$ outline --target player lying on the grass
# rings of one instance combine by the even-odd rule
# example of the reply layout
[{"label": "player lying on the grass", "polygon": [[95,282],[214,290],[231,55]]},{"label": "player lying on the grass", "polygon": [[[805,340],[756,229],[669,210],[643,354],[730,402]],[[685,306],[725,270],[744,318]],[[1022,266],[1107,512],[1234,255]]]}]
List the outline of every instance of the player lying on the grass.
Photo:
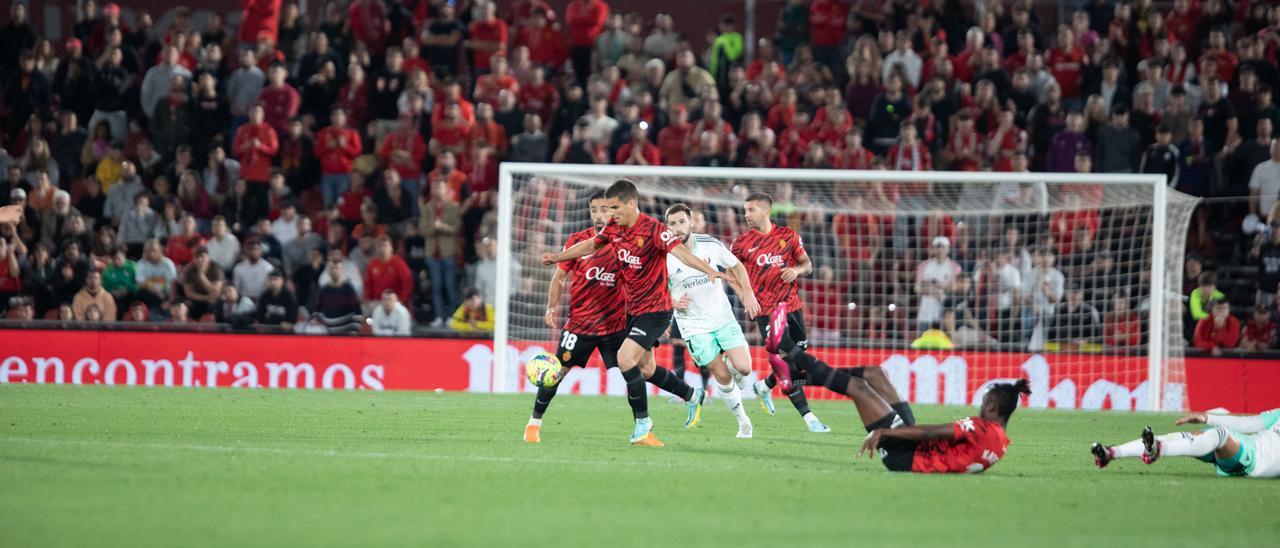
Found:
[{"label": "player lying on the grass", "polygon": [[1175,424],[1206,424],[1213,427],[1200,433],[1178,432],[1156,436],[1149,426],[1144,428],[1139,439],[1113,446],[1095,443],[1090,447],[1097,467],[1105,467],[1116,458],[1140,458],[1145,464],[1151,464],[1161,457],[1192,457],[1214,465],[1219,476],[1280,477],[1280,408],[1257,415],[1241,416],[1197,413],[1187,415],[1177,420]]},{"label": "player lying on the grass", "polygon": [[711,279],[727,279],[726,275],[711,267],[692,253],[661,223],[638,210],[638,189],[627,180],[618,180],[605,191],[605,198],[611,217],[607,225],[592,238],[577,243],[558,253],[543,253],[542,262],[549,265],[588,256],[611,244],[621,266],[628,332],[617,353],[618,366],[627,384],[628,398],[635,421],[631,443],[652,446],[664,445],[652,434],[653,424],[648,412],[646,379],[671,393],[682,397],[688,402],[686,428],[693,428],[699,421],[706,390],[691,387],[668,370],[656,366],[651,348],[667,330],[672,320],[672,305],[667,284],[666,256],[672,253],[687,265],[704,273]]},{"label": "player lying on the grass", "polygon": [[[804,374],[795,370],[798,355],[804,354],[808,342],[801,302],[798,295],[798,279],[813,272],[812,264],[797,233],[789,227],[774,225],[770,219],[772,200],[768,194],[757,193],[748,196],[745,202],[745,217],[749,230],[736,238],[732,245],[732,252],[747,268],[753,291],[766,315],[755,316],[755,320],[762,337],[769,337],[770,314],[779,307],[785,307],[783,329],[774,331],[782,333],[782,339],[770,354],[783,353],[782,360],[772,355],[769,362],[775,372],[764,380],[770,389],[780,384],[811,432],[825,433],[831,430],[811,412],[803,390],[803,382],[792,382],[792,377]],[[770,414],[774,413],[771,400],[760,400]]]},{"label": "player lying on the grass", "polygon": [[[561,329],[556,355],[563,365],[559,374],[562,379],[572,367],[586,367],[593,353],[598,352],[606,369],[618,367],[617,354],[627,335],[626,303],[619,282],[622,266],[611,243],[584,257],[559,263],[550,284],[544,321],[549,328]],[[595,237],[607,225],[612,211],[607,207],[604,191],[597,191],[587,199],[592,226],[569,236],[565,248]],[[532,413],[524,432],[524,441],[539,443],[542,419],[559,387],[560,383],[538,389]],[[558,322],[557,314],[565,283],[568,283],[569,299],[568,319],[562,327]],[[659,373],[660,365],[646,373],[650,383],[681,378],[675,374]]]},{"label": "player lying on the grass", "polygon": [[960,419],[948,424],[895,426],[896,414],[862,379],[850,377],[849,391],[869,432],[858,454],[878,452],[885,467],[892,471],[924,473],[980,473],[991,467],[1003,457],[1009,444],[1005,428],[1012,413],[1016,410],[1020,396],[1031,394],[1027,380],[992,385],[985,394],[978,415]]},{"label": "player lying on the grass", "polygon": [[[751,374],[751,361],[748,344],[720,281],[708,279],[706,275],[687,266],[674,256],[668,255],[667,268],[676,324],[697,366],[709,368],[721,397],[738,422],[738,438],[752,438],[752,424],[742,405],[742,396],[737,379],[744,379]],[[736,282],[729,284],[742,300],[748,316],[757,316],[761,309],[751,289],[746,269],[724,244],[714,237],[692,233],[692,211],[686,204],[675,204],[665,211],[666,225],[689,250],[712,267],[726,270]],[[768,399],[770,390],[763,382],[756,381],[754,389],[759,397]],[[728,359],[734,371],[727,366],[724,357]]]}]

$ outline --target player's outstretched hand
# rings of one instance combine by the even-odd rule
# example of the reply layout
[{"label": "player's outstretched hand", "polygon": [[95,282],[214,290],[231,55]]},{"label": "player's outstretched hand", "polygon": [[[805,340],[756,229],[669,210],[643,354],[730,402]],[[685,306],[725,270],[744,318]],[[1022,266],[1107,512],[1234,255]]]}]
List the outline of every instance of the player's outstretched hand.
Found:
[{"label": "player's outstretched hand", "polygon": [[23,215],[23,207],[19,205],[10,205],[8,206],[0,207],[0,224],[14,224],[20,221]]},{"label": "player's outstretched hand", "polygon": [[870,458],[874,458],[876,454],[876,450],[883,433],[883,429],[876,429],[867,436],[861,448],[857,454],[858,458],[865,454]]},{"label": "player's outstretched hand", "polygon": [[558,260],[557,253],[546,252],[541,255],[542,264],[547,265],[551,265],[559,262]]},{"label": "player's outstretched hand", "polygon": [[673,299],[673,307],[678,310],[684,310],[688,308],[691,304],[691,298],[686,294],[677,299]]},{"label": "player's outstretched hand", "polygon": [[557,307],[549,307],[546,311],[544,315],[544,322],[549,328],[556,329],[558,324],[557,319]]},{"label": "player's outstretched hand", "polygon": [[1207,416],[1203,413],[1194,413],[1185,415],[1177,420],[1174,425],[1191,424],[1203,424],[1207,423]]}]

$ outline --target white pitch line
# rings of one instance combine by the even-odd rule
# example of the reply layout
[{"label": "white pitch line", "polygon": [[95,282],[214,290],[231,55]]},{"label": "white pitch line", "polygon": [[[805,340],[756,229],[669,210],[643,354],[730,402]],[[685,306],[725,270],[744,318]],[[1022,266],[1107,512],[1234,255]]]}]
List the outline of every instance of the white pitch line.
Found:
[{"label": "white pitch line", "polygon": [[[593,466],[628,466],[632,465],[684,469],[691,468],[720,469],[724,467],[695,463],[673,463],[662,460],[611,460],[573,459],[515,456],[510,457],[487,455],[446,455],[426,453],[402,453],[305,449],[152,442],[122,442],[103,440],[31,438],[12,437],[0,439],[0,443],[18,443],[56,445],[78,445],[127,449],[147,449],[177,451],[193,451],[215,453],[244,453],[362,459],[389,459],[445,461],[494,462],[522,464],[551,464]],[[825,470],[816,468],[810,470],[816,472]]]}]

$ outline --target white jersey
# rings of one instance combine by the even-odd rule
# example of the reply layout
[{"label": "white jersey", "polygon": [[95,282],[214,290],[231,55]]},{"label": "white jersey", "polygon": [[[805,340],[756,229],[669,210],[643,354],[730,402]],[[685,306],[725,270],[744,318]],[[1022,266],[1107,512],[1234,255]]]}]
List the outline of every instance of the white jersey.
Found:
[{"label": "white jersey", "polygon": [[[684,263],[674,255],[668,254],[667,261],[669,288],[673,300],[678,300],[687,295],[692,303],[684,310],[675,309],[674,316],[683,338],[713,332],[736,319],[726,294],[723,281],[718,279],[712,282],[707,275]],[[716,238],[701,234],[692,234],[686,245],[693,253],[714,268],[724,270],[738,265],[739,261],[725,245]]]},{"label": "white jersey", "polygon": [[1251,477],[1272,478],[1280,478],[1280,409],[1264,412],[1261,416],[1265,429],[1252,435],[1255,446],[1254,467],[1248,472]]}]

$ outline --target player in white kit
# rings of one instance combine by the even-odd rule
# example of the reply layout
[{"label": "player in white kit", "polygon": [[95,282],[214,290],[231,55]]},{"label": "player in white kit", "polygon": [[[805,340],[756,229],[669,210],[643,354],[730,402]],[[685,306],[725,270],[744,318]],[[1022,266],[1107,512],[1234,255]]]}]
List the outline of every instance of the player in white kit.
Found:
[{"label": "player in white kit", "polygon": [[1149,426],[1144,429],[1141,438],[1116,446],[1104,446],[1098,442],[1092,445],[1096,465],[1104,467],[1115,458],[1141,458],[1144,463],[1151,464],[1161,457],[1188,456],[1214,465],[1218,475],[1269,478],[1280,478],[1280,408],[1257,415],[1241,416],[1197,413],[1187,415],[1179,419],[1176,424],[1206,424],[1212,427],[1200,433],[1180,432],[1156,437]]},{"label": "player in white kit", "polygon": [[[714,378],[722,399],[738,421],[738,438],[752,438],[752,425],[743,408],[740,386],[752,371],[748,343],[731,307],[722,282],[710,280],[706,274],[689,267],[679,260],[668,257],[667,265],[669,286],[674,308],[674,316],[680,335],[684,339],[696,365],[707,368]],[[692,232],[692,210],[684,204],[676,204],[667,209],[665,217],[667,227],[696,255],[714,268],[727,272],[734,280],[730,285],[739,296],[749,317],[759,315],[760,307],[752,291],[746,269],[726,246],[716,238]],[[769,390],[762,382],[758,381],[752,386],[758,397],[770,397]]]}]

